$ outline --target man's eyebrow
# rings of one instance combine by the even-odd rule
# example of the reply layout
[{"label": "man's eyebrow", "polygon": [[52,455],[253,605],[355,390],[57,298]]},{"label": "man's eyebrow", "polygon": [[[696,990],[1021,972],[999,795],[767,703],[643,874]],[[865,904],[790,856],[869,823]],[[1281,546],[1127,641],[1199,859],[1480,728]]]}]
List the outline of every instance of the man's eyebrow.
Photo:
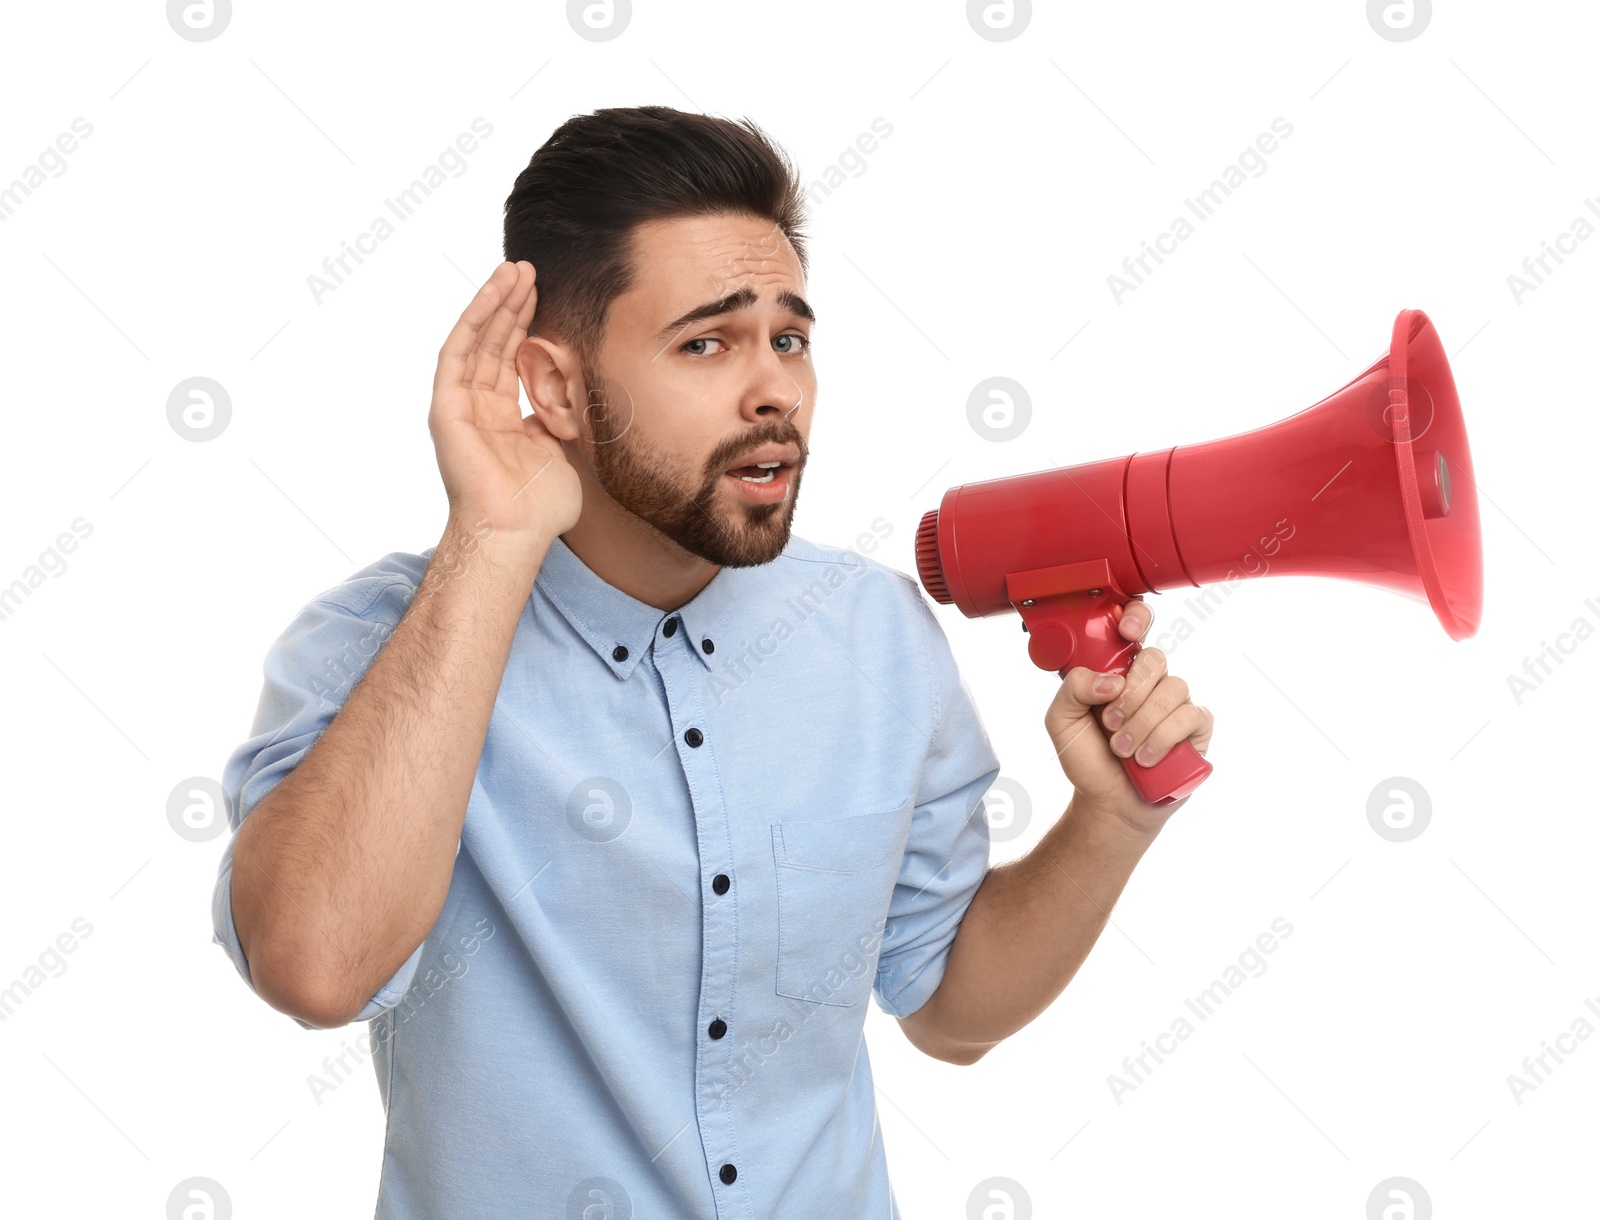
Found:
[{"label": "man's eyebrow", "polygon": [[[663,341],[702,321],[753,307],[759,298],[753,289],[745,285],[729,295],[697,306],[660,329],[655,337]],[[814,311],[804,299],[792,291],[785,289],[779,292],[776,299],[778,306],[814,324],[817,320]]]}]

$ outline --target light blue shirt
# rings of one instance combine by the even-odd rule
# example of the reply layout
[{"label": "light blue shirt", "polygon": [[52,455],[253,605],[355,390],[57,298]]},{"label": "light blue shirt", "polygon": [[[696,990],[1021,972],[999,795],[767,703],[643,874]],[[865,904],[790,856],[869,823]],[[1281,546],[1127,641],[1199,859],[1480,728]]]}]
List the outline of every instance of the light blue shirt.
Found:
[{"label": "light blue shirt", "polygon": [[[896,1217],[864,1034],[867,996],[897,1018],[915,1012],[937,988],[961,920],[988,867],[989,832],[982,799],[1000,766],[940,627],[914,579],[849,549],[824,548],[793,535],[780,558],[755,568],[725,568],[685,607],[664,613],[603,582],[558,538],[550,548],[516,630],[469,800],[447,899],[429,937],[360,1012],[387,1116],[379,1220],[562,1217],[806,1220]],[[270,648],[253,735],[230,755],[223,775],[233,827],[306,755],[407,609],[433,549],[388,555],[308,603]],[[231,915],[231,839],[214,893],[215,938],[250,982]]]}]

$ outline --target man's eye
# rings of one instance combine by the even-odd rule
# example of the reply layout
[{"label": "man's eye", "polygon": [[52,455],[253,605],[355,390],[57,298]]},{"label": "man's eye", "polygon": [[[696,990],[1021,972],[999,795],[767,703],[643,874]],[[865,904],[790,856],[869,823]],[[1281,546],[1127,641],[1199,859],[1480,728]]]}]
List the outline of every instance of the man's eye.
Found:
[{"label": "man's eye", "polygon": [[[808,336],[796,333],[787,333],[775,337],[772,342],[780,354],[796,354],[806,352],[812,344]],[[714,343],[726,345],[723,340],[711,337],[702,337],[683,343],[679,349],[696,358],[707,358],[714,353],[707,351],[703,345]]]}]

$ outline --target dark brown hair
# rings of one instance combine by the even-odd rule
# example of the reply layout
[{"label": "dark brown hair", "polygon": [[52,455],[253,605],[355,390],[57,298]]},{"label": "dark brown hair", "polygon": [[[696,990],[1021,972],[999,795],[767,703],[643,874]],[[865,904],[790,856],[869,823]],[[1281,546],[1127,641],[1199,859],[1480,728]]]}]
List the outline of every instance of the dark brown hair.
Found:
[{"label": "dark brown hair", "polygon": [[796,171],[786,154],[750,119],[737,121],[658,106],[604,109],[570,118],[554,132],[519,175],[504,207],[504,258],[530,261],[537,271],[537,309],[529,332],[571,343],[589,369],[600,346],[611,301],[632,287],[631,240],[635,226],[647,221],[724,212],[740,213],[772,221],[785,234],[806,270],[804,196]]}]

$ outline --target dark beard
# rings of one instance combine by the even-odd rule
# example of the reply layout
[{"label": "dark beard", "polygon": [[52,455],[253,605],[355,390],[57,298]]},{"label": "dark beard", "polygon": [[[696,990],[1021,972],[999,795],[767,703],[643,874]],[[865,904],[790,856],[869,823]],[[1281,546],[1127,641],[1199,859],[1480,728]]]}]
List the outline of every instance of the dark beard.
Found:
[{"label": "dark beard", "polygon": [[[807,449],[800,431],[786,418],[763,422],[736,439],[719,445],[709,458],[700,486],[690,493],[671,477],[658,453],[631,432],[631,403],[613,404],[607,399],[603,380],[586,370],[589,404],[586,414],[594,440],[587,452],[598,484],[621,506],[685,550],[721,567],[749,567],[769,563],[781,553],[789,541]],[[729,462],[768,442],[797,445],[801,459],[789,473],[790,491],[781,503],[763,505],[745,504],[719,518],[715,502]]]}]

